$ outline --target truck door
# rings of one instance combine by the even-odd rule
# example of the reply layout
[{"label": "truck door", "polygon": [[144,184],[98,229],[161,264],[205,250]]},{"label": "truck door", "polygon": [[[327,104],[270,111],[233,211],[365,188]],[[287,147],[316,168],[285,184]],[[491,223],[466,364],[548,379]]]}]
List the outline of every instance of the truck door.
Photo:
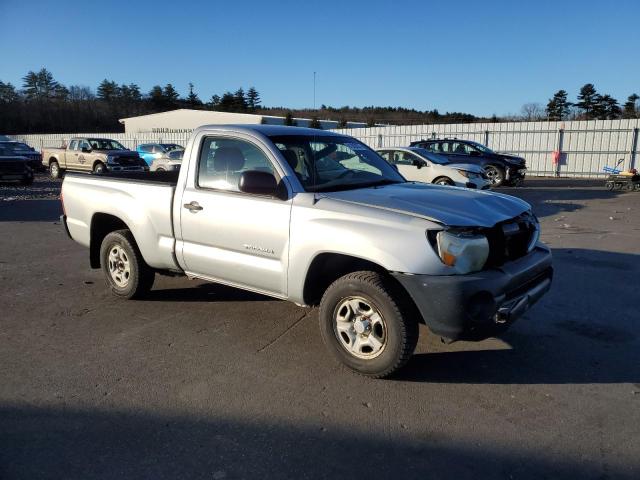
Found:
[{"label": "truck door", "polygon": [[91,145],[88,140],[84,139],[80,139],[78,142],[76,156],[77,163],[76,168],[82,170],[87,170],[91,171],[93,167],[92,162],[92,156],[90,152],[91,150]]},{"label": "truck door", "polygon": [[187,182],[180,204],[180,215],[181,237],[177,241],[176,251],[182,258],[187,272],[198,276],[278,296],[286,296],[289,240],[289,226],[292,201],[239,192],[238,182],[241,172],[255,170],[270,172],[279,177],[270,154],[251,141],[227,136],[205,136],[201,143],[200,151],[192,153]]},{"label": "truck door", "polygon": [[77,162],[77,154],[78,154],[77,150],[78,140],[75,139],[70,141],[65,151],[61,155],[61,159],[64,165],[59,165],[64,168],[74,168]]}]

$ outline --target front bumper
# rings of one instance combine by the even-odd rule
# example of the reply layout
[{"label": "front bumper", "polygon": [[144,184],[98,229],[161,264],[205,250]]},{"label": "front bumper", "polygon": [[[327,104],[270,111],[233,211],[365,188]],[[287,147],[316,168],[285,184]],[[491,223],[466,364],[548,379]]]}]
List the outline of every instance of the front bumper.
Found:
[{"label": "front bumper", "polygon": [[527,169],[526,167],[518,166],[516,167],[512,167],[508,168],[506,172],[506,176],[505,180],[510,183],[515,185],[519,185],[523,183],[526,175]]},{"label": "front bumper", "polygon": [[480,340],[496,334],[504,330],[535,303],[550,289],[553,273],[551,253],[548,248],[539,244],[526,256],[494,269],[463,275],[441,276],[394,274],[395,278],[403,285],[415,303],[428,327],[436,334],[450,340]]}]

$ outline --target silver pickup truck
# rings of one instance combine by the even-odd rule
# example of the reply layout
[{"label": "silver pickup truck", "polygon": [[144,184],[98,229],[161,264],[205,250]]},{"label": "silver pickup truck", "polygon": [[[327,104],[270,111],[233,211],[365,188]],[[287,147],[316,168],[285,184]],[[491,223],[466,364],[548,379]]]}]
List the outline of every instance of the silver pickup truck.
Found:
[{"label": "silver pickup truck", "polygon": [[539,241],[539,223],[526,202],[504,194],[409,182],[368,146],[349,136],[303,128],[258,125],[254,126],[203,126],[194,131],[187,145],[181,171],[138,174],[67,175],[62,187],[65,228],[72,239],[89,248],[90,267],[102,269],[112,293],[123,298],[142,297],[152,286],[156,272],[174,273],[221,283],[309,306],[319,305],[320,332],[328,349],[349,368],[371,377],[388,377],[408,360],[416,346],[420,321],[446,340],[481,339],[500,332],[544,295],[551,286],[552,271],[551,251]]}]

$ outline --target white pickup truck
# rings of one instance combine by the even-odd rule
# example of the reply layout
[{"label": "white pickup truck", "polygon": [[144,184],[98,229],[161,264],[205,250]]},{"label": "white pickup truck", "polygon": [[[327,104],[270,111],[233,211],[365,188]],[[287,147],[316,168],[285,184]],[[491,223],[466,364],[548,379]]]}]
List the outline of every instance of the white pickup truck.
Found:
[{"label": "white pickup truck", "polygon": [[187,145],[180,172],[81,174],[66,175],[62,188],[63,222],[71,238],[89,248],[90,266],[103,269],[107,284],[115,295],[126,298],[142,297],[152,286],[155,272],[168,272],[225,284],[309,306],[319,305],[320,332],[329,350],[351,369],[371,377],[387,377],[407,361],[416,346],[420,321],[445,340],[481,339],[503,330],[549,290],[553,273],[550,250],[539,242],[539,224],[526,201],[496,193],[407,182],[396,169],[363,143],[348,136],[311,129],[257,125],[253,126],[205,126],[195,130]]}]

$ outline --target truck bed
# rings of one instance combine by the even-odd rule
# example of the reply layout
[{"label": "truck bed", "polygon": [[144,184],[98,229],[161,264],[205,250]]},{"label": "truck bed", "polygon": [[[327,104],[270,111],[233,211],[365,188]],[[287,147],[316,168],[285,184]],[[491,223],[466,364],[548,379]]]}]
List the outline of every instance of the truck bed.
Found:
[{"label": "truck bed", "polygon": [[123,172],[119,173],[91,174],[87,173],[70,173],[66,175],[62,188],[67,225],[73,239],[86,246],[90,246],[92,227],[95,216],[116,218],[124,223],[123,228],[128,228],[134,235],[147,264],[157,269],[174,270],[178,268],[174,256],[173,199],[179,172]]}]

